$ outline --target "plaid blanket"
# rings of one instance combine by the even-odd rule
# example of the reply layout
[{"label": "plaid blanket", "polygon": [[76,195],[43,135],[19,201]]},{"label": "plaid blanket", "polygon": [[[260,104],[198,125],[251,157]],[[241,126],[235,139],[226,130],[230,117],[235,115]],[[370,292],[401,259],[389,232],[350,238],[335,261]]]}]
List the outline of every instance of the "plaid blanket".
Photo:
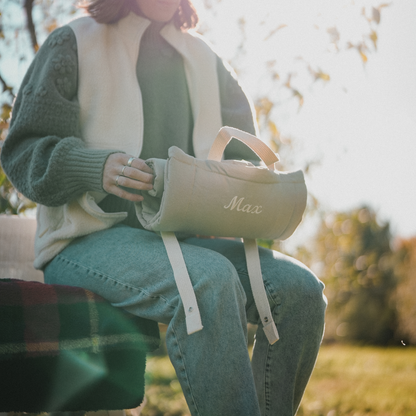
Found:
[{"label": "plaid blanket", "polygon": [[159,335],[157,323],[136,317],[112,306],[100,296],[80,288],[6,279],[0,279],[0,412],[21,411],[25,412],[84,411],[135,408],[142,402],[144,394],[144,378],[146,351],[155,350],[159,345]]},{"label": "plaid blanket", "polygon": [[113,307],[101,297],[87,290],[81,288],[46,284],[9,279],[2,279],[0,283],[0,358],[23,353],[26,357],[35,356],[54,356],[65,350],[80,350],[97,353],[104,350],[115,349],[132,349],[146,351],[157,349],[159,342],[158,328],[156,323],[136,317],[118,308]]}]

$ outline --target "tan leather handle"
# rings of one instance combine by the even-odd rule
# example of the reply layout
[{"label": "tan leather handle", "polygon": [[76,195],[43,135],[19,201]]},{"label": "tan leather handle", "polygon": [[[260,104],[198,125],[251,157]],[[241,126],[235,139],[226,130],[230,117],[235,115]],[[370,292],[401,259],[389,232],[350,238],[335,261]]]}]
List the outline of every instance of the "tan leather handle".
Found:
[{"label": "tan leather handle", "polygon": [[265,143],[255,136],[251,134],[232,127],[225,126],[221,128],[212,146],[208,156],[208,160],[221,161],[225,148],[231,139],[234,138],[238,139],[249,147],[260,157],[270,170],[274,170],[274,163],[279,161],[278,155],[273,152]]}]

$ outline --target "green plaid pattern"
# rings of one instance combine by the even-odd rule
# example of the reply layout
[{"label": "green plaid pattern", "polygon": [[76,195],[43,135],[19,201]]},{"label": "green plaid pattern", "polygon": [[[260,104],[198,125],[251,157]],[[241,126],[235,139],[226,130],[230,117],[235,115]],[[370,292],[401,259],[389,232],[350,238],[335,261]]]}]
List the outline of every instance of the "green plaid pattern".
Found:
[{"label": "green plaid pattern", "polygon": [[26,357],[55,356],[61,352],[75,350],[96,353],[113,349],[132,349],[146,351],[157,349],[159,343],[159,336],[157,323],[136,317],[112,306],[101,297],[85,289],[58,285],[49,285],[36,282],[29,282],[12,279],[2,279],[0,283],[0,360],[10,358],[18,354],[22,354]]}]

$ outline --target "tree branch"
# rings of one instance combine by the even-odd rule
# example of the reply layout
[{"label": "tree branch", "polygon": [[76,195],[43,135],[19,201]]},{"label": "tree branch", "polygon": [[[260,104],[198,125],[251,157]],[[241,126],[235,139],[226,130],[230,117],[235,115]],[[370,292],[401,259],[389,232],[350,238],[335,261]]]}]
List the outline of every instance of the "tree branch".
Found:
[{"label": "tree branch", "polygon": [[26,11],[27,23],[27,28],[29,32],[31,39],[33,49],[35,53],[38,51],[39,47],[37,40],[37,39],[33,17],[32,12],[34,0],[25,0],[24,7]]},{"label": "tree branch", "polygon": [[10,95],[13,100],[15,96],[13,92],[13,88],[7,84],[3,77],[2,77],[0,73],[0,84],[1,84],[3,88],[3,92],[8,92]]}]

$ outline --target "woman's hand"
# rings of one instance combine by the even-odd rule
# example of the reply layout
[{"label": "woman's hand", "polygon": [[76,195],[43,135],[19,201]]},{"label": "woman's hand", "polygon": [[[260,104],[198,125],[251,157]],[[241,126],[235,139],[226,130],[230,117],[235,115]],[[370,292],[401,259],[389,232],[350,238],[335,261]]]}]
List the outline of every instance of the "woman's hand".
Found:
[{"label": "woman's hand", "polygon": [[129,192],[127,188],[138,191],[147,191],[152,189],[154,176],[151,168],[146,164],[144,160],[122,153],[113,153],[108,158],[105,164],[103,174],[103,187],[106,192],[113,194],[121,198],[134,202],[138,202],[143,200],[143,196]]}]

